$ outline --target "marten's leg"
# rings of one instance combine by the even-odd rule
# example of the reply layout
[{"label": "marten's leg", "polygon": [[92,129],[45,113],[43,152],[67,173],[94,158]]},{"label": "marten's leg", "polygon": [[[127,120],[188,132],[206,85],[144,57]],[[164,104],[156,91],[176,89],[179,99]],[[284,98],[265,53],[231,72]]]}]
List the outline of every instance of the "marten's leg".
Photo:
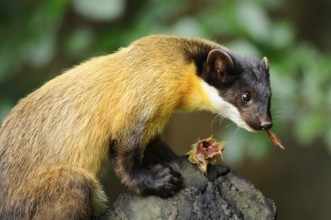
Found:
[{"label": "marten's leg", "polygon": [[91,219],[93,215],[93,206],[98,202],[105,202],[106,197],[100,186],[94,178],[84,171],[78,168],[64,167],[59,167],[54,169],[50,168],[44,170],[26,180],[25,184],[21,186],[23,189],[14,189],[13,196],[10,200],[12,206],[7,209],[3,214],[13,219],[73,219]]},{"label": "marten's leg", "polygon": [[[124,144],[113,140],[110,147],[110,152],[116,173],[120,176],[122,182],[132,190],[143,195],[157,195],[161,197],[167,197],[171,196],[182,188],[183,182],[181,174],[173,170],[170,166],[165,164],[166,160],[161,161],[158,163],[154,159],[145,163],[143,160],[144,157],[142,149],[136,145],[128,144],[129,143]],[[174,157],[175,155],[167,150],[166,149],[168,156]],[[153,157],[148,153],[149,158]],[[160,156],[156,154],[156,158]],[[149,149],[153,152],[155,150]]]},{"label": "marten's leg", "polygon": [[154,138],[146,147],[144,154],[143,161],[143,166],[148,166],[148,165],[161,163],[162,164],[168,164],[172,161],[179,158],[162,139],[158,136],[159,137]]}]

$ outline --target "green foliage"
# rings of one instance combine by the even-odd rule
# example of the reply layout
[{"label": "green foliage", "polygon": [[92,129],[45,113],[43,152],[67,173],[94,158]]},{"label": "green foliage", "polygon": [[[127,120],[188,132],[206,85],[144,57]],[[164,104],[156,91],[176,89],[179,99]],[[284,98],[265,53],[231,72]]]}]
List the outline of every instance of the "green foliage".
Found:
[{"label": "green foliage", "polygon": [[[0,35],[1,48],[0,53],[0,120],[18,99],[61,71],[91,56],[112,52],[138,38],[153,33],[158,33],[197,36],[216,40],[233,50],[258,57],[268,56],[271,64],[271,79],[273,91],[273,112],[276,132],[284,141],[294,139],[287,134],[294,135],[295,141],[303,145],[309,145],[318,140],[325,142],[331,151],[331,128],[330,124],[331,102],[331,56],[323,54],[307,43],[295,41],[295,29],[288,21],[270,18],[269,12],[282,5],[283,1],[262,0],[246,1],[222,1],[210,0],[206,1],[170,0],[166,1],[152,0],[140,1],[118,0],[104,1],[106,0],[43,1],[39,0],[37,5],[13,1],[1,4]],[[244,155],[261,159],[271,148],[265,134],[253,135],[242,130],[237,131],[233,125],[220,134],[220,139],[226,139],[232,146],[225,153],[234,160],[240,160]]]}]

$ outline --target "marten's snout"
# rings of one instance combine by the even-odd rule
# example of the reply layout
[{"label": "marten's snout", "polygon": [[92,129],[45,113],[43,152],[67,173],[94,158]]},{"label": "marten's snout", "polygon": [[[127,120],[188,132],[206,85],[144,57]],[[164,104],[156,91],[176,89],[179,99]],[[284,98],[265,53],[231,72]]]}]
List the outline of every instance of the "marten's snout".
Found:
[{"label": "marten's snout", "polygon": [[261,123],[260,121],[259,129],[263,130],[267,130],[271,128],[273,125],[274,124],[270,121],[262,121]]},{"label": "marten's snout", "polygon": [[273,125],[272,120],[268,119],[262,120],[264,119],[260,120],[262,119],[257,119],[253,121],[247,121],[248,125],[253,129],[256,131],[261,130],[268,130],[268,129],[272,128]]}]

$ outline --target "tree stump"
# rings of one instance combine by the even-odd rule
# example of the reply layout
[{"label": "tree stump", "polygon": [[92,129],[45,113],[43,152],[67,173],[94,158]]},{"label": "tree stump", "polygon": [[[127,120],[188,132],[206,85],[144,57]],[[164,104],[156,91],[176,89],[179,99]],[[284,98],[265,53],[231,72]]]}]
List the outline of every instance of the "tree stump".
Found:
[{"label": "tree stump", "polygon": [[265,198],[252,184],[237,173],[229,170],[229,168],[219,165],[213,165],[208,167],[208,175],[203,174],[196,166],[188,162],[186,158],[181,158],[176,160],[174,168],[180,172],[183,176],[185,184],[185,188],[171,198],[164,199],[154,196],[140,196],[128,191],[122,193],[112,205],[110,209],[99,218],[103,220],[119,220],[132,219],[137,220],[160,219],[174,220],[175,219],[187,219],[191,220],[198,219],[276,219],[276,207],[273,200]]}]

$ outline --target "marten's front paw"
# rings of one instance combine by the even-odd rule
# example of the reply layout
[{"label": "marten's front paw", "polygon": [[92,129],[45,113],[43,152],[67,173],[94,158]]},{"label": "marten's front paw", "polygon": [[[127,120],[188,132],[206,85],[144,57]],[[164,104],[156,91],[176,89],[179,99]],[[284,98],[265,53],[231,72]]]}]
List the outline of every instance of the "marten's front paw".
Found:
[{"label": "marten's front paw", "polygon": [[159,196],[163,198],[169,197],[178,191],[183,187],[183,179],[180,173],[176,172],[169,166],[158,164],[150,167],[146,169],[141,170],[136,174],[135,179],[138,185],[138,191],[143,195],[155,195]]}]

